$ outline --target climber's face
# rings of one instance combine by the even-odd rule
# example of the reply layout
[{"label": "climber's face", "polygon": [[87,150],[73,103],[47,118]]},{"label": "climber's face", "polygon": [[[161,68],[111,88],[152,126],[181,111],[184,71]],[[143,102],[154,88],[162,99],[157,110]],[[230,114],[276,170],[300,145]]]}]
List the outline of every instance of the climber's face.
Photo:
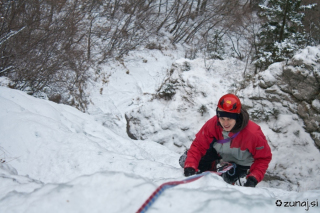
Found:
[{"label": "climber's face", "polygon": [[219,117],[219,121],[221,125],[225,131],[230,132],[235,125],[236,124],[236,120],[234,119],[229,118],[225,117]]}]

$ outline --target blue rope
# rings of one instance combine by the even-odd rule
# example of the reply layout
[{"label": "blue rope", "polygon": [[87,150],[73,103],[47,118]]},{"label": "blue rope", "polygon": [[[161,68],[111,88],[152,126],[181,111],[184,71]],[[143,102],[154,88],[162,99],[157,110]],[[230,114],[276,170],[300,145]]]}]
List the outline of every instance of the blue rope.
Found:
[{"label": "blue rope", "polygon": [[184,181],[186,181],[198,178],[199,177],[204,176],[210,173],[211,172],[207,171],[196,175],[193,175],[188,178],[184,179]]},{"label": "blue rope", "polygon": [[231,170],[229,170],[226,172],[231,176],[235,175],[236,171],[236,164],[235,163],[231,164],[233,165],[233,172],[231,175],[229,171]]}]

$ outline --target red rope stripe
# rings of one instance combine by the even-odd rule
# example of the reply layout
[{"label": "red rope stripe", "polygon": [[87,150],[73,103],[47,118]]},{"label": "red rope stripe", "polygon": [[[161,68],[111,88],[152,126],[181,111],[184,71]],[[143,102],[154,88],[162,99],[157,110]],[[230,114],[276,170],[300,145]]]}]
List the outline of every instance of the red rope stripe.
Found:
[{"label": "red rope stripe", "polygon": [[194,175],[184,180],[180,181],[173,181],[164,183],[157,188],[144,203],[138,210],[136,213],[145,213],[149,208],[162,193],[164,190],[175,186],[181,184],[189,183],[199,179],[204,176],[210,173],[214,173],[220,175],[226,172],[235,166],[229,163],[223,170],[216,172],[210,171],[204,172],[200,174],[196,175]]}]

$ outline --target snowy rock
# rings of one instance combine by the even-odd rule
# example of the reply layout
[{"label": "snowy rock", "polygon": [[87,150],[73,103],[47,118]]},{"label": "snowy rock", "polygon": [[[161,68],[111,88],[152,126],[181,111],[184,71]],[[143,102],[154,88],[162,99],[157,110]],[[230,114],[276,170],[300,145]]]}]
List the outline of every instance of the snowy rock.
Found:
[{"label": "snowy rock", "polygon": [[[204,63],[203,59],[187,60],[189,59],[179,59],[174,62],[168,70],[166,76],[156,91],[148,101],[136,108],[126,113],[127,127],[127,133],[130,138],[144,140],[149,139],[155,141],[181,153],[188,149],[196,134],[204,123],[216,114],[216,104],[221,96],[235,89],[236,85],[241,79],[241,71],[245,64],[234,59],[222,61],[218,60],[211,60]],[[230,91],[224,89],[230,87]]]},{"label": "snowy rock", "polygon": [[[267,118],[271,116],[275,117],[271,111],[276,110],[280,112],[289,111],[297,114],[303,119],[306,131],[310,133],[313,132],[320,132],[320,117],[319,113],[320,109],[319,95],[320,81],[320,46],[316,47],[309,47],[304,49],[293,57],[286,66],[282,63],[276,63],[272,65],[265,71],[260,73],[254,80],[260,89],[252,94],[243,94],[249,96],[251,100],[260,100],[260,103],[255,103],[264,107],[268,107],[270,104],[274,106],[269,110],[265,110],[261,111],[261,116],[255,116],[259,113],[255,112],[253,117],[255,117],[257,121]],[[316,144],[320,147],[320,140],[311,134]],[[276,103],[281,103],[282,107],[279,108],[275,108]],[[253,104],[246,106],[252,108]]]},{"label": "snowy rock", "polygon": [[[319,151],[315,144],[320,147],[320,117],[319,113],[320,107],[320,80],[319,76],[320,68],[320,46],[316,47],[309,47],[303,50],[292,58],[286,65],[283,63],[276,63],[270,66],[267,70],[260,73],[253,79],[249,86],[239,92],[239,96],[243,99],[243,104],[248,110],[251,118],[262,125],[262,129],[266,135],[274,154],[267,173],[267,177],[273,179],[270,183],[272,186],[277,181],[285,180],[298,185],[298,187],[292,185],[287,188],[291,190],[300,190],[305,187],[298,177],[299,176],[306,180],[314,177],[315,168],[320,169],[318,163],[314,159],[310,158],[312,153],[319,156]],[[298,154],[289,163],[290,156],[287,154],[289,149]],[[275,138],[270,131],[277,133]],[[263,123],[267,123],[266,127]]]},{"label": "snowy rock", "polygon": [[320,113],[320,103],[319,99],[315,99],[314,101],[313,99],[312,106],[318,113]]}]

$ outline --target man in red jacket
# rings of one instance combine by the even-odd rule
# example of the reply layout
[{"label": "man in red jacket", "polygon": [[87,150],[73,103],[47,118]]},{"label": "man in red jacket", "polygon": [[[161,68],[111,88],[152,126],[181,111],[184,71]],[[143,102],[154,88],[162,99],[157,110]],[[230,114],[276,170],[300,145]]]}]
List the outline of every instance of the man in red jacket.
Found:
[{"label": "man in red jacket", "polygon": [[260,127],[254,122],[249,120],[249,116],[246,110],[241,107],[241,103],[238,97],[232,94],[226,94],[220,98],[217,108],[217,115],[207,121],[196,135],[196,137],[187,153],[186,159],[182,164],[185,176],[189,176],[200,172],[214,170],[215,165],[221,159],[226,162],[233,162],[237,167],[231,171],[222,175],[223,179],[228,183],[233,184],[242,177],[247,176],[247,180],[244,186],[255,187],[263,178],[270,162],[272,158],[272,154],[267,141]]}]

